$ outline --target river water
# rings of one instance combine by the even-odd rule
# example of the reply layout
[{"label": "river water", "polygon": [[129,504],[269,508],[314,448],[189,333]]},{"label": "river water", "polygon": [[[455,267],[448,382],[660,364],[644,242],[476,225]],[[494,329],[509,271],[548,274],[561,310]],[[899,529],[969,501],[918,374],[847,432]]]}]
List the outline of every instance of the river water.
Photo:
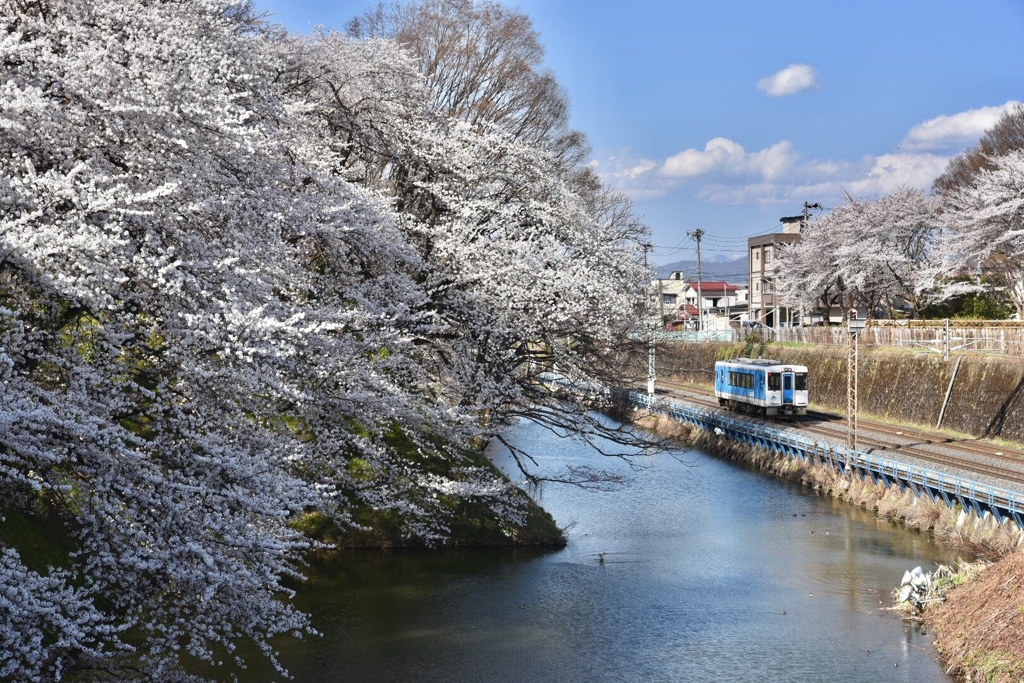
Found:
[{"label": "river water", "polygon": [[[613,492],[593,492],[562,486],[546,488],[536,496],[562,526],[570,525],[568,547],[560,551],[515,550],[458,552],[348,553],[334,565],[313,567],[312,576],[297,597],[298,606],[310,612],[323,637],[282,644],[282,659],[298,681],[409,682],[779,681],[810,682],[948,681],[936,661],[931,635],[889,613],[890,593],[908,569],[956,561],[924,535],[875,520],[869,513],[693,450],[647,456],[638,472],[611,458],[599,464],[632,475],[631,485]],[[551,471],[567,464],[592,464],[601,457],[578,441],[561,439],[535,426],[520,424],[511,435]],[[271,676],[253,671],[242,680],[268,680]],[[494,448],[492,458],[507,465],[507,454]]]}]

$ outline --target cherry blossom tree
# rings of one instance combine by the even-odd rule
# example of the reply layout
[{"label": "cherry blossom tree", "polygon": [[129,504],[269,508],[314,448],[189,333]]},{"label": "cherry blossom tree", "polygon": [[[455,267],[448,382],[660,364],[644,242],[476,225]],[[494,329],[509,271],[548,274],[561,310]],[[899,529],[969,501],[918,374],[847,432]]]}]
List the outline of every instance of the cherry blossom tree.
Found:
[{"label": "cherry blossom tree", "polygon": [[988,276],[999,284],[1015,305],[1018,317],[1024,316],[1024,150],[1018,149],[988,160],[990,167],[979,169],[975,174],[972,182],[949,192],[945,197],[945,219],[947,230],[941,243],[941,252],[953,273],[958,269],[971,271],[983,268]]},{"label": "cherry blossom tree", "polygon": [[935,297],[935,283],[940,270],[932,250],[940,229],[936,201],[919,190],[899,188],[876,200],[863,200],[847,196],[844,203],[808,226],[801,241],[784,249],[776,266],[780,275],[780,290],[789,302],[808,307],[819,305],[825,310],[836,304],[846,307],[860,306],[866,308],[870,315],[879,310],[890,312],[898,308],[909,308],[912,316]]},{"label": "cherry blossom tree", "polygon": [[[83,609],[59,623],[51,606],[37,598],[11,604],[3,625],[25,639],[6,652],[4,666],[14,678],[138,666],[157,678],[174,674],[183,656],[229,660],[236,638],[248,637],[269,654],[271,635],[306,630],[307,619],[276,598],[283,577],[296,574],[295,553],[308,543],[285,525],[290,516],[319,501],[320,493],[293,472],[300,454],[290,434],[258,425],[267,410],[263,397],[276,388],[272,364],[256,369],[253,360],[287,354],[291,312],[274,303],[288,275],[259,251],[283,245],[282,223],[270,219],[287,208],[279,194],[260,191],[274,184],[278,160],[255,150],[276,146],[272,122],[252,117],[281,108],[255,93],[260,71],[248,55],[245,7],[216,2],[156,3],[127,12],[117,3],[43,2],[5,5],[3,152],[2,278],[6,315],[2,343],[7,364],[2,408],[5,424],[0,449],[6,502],[63,521],[74,549],[67,569],[28,565],[15,548],[5,550],[4,581],[23,573],[25,587],[55,585]],[[136,652],[123,635],[129,632],[145,637],[146,649]]]},{"label": "cherry blossom tree", "polygon": [[[2,581],[67,594],[67,619],[41,596],[5,604],[4,632],[14,639],[0,667],[13,676],[59,677],[62,672],[143,670],[168,680],[186,657],[230,662],[237,638],[251,639],[273,660],[269,637],[306,630],[308,621],[276,596],[309,543],[287,524],[309,508],[329,510],[339,523],[356,502],[403,511],[411,532],[432,539],[445,532],[439,493],[487,496],[501,509],[508,487],[488,472],[464,470],[458,482],[414,466],[382,438],[400,424],[412,434],[440,425],[464,431],[465,419],[423,399],[430,394],[407,357],[418,289],[402,274],[417,263],[385,201],[319,169],[304,121],[294,118],[274,82],[257,24],[242,5],[224,2],[157,3],[129,13],[118,3],[57,2],[4,7],[9,29],[5,49],[4,172],[0,258],[2,262],[4,385],[0,450],[5,500],[63,523],[74,549],[70,567],[50,569],[6,547]],[[144,638],[145,650],[135,651],[121,635]],[[55,640],[46,635],[56,624],[69,629]],[[456,467],[459,450],[445,453]]]},{"label": "cherry blossom tree", "polygon": [[[566,170],[558,151],[526,141],[494,123],[457,121],[436,114],[422,77],[417,91],[405,54],[388,56],[385,71],[402,74],[401,79],[414,87],[398,95],[381,87],[353,88],[367,49],[386,53],[393,44],[349,39],[324,31],[307,42],[293,40],[281,47],[289,54],[290,69],[280,80],[303,97],[311,120],[330,148],[344,149],[344,173],[393,196],[409,243],[415,246],[425,267],[412,275],[427,295],[415,310],[432,321],[412,332],[419,347],[419,366],[431,373],[439,396],[465,414],[488,416],[489,436],[497,436],[509,418],[532,413],[539,405],[535,389],[537,375],[555,368],[586,381],[620,384],[621,368],[602,362],[611,348],[629,339],[627,332],[635,326],[643,272],[639,253],[647,229],[634,218],[627,198],[605,190],[586,168]],[[560,402],[557,422],[587,433],[598,425],[586,405]],[[365,118],[351,119],[353,111],[362,111]],[[545,411],[544,422],[555,419]]]},{"label": "cherry blossom tree", "polygon": [[943,173],[933,182],[933,190],[940,195],[948,195],[973,183],[979,172],[985,169],[991,170],[994,166],[993,160],[1015,150],[1024,149],[1024,104],[1018,103],[1006,110],[994,126],[983,134],[978,144],[951,159]]},{"label": "cherry blossom tree", "polygon": [[[522,514],[508,483],[465,459],[464,449],[524,414],[551,426],[609,434],[583,399],[558,401],[535,380],[546,369],[599,386],[617,373],[611,353],[633,323],[643,280],[637,245],[647,231],[633,216],[626,199],[603,189],[586,170],[567,165],[564,149],[485,120],[468,123],[438,111],[415,60],[392,41],[347,39],[327,32],[306,41],[261,23],[246,1],[218,0],[143,3],[129,8],[113,0],[0,0],[3,108],[0,112],[0,436],[0,516],[27,520],[24,535],[0,533],[0,676],[14,681],[112,676],[176,680],[189,661],[241,664],[237,641],[250,640],[273,662],[272,636],[311,632],[307,617],[290,608],[283,579],[297,576],[309,542],[291,526],[302,514],[317,510],[345,526],[359,507],[398,514],[409,534],[428,541],[444,537],[451,497],[479,499],[505,520]],[[46,558],[31,552],[33,529],[60,528],[59,549]]]},{"label": "cherry blossom tree", "polygon": [[445,139],[447,171],[428,187],[443,209],[432,232],[432,262],[447,264],[438,273],[446,287],[434,304],[453,334],[451,341],[461,347],[455,357],[470,362],[455,373],[462,406],[491,418],[488,434],[498,439],[510,419],[524,417],[581,434],[592,434],[627,443],[634,441],[626,432],[607,433],[607,423],[593,418],[585,402],[540,402],[533,391],[538,373],[553,370],[579,381],[607,386],[620,384],[622,372],[600,363],[600,358],[622,344],[633,344],[627,333],[635,329],[644,273],[639,255],[645,228],[631,216],[626,198],[608,192],[579,193],[557,173],[558,160],[497,130],[484,135],[464,124],[452,128]]}]

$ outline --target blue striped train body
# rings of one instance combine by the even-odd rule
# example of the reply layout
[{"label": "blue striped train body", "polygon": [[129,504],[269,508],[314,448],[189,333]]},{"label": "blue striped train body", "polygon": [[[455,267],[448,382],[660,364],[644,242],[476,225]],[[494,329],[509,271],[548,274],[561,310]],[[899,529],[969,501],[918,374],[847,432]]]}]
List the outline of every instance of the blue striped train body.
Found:
[{"label": "blue striped train body", "polygon": [[736,358],[728,361],[718,361],[715,365],[715,392],[721,406],[731,409],[754,413],[766,416],[787,415],[806,415],[808,399],[806,366],[790,364],[775,360],[763,359]]}]

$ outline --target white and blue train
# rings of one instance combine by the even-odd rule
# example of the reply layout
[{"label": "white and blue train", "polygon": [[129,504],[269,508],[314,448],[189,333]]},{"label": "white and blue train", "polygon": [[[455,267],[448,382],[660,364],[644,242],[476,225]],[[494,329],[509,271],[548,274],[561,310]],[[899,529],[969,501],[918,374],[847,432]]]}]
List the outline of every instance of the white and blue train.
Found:
[{"label": "white and blue train", "polygon": [[715,393],[720,405],[729,409],[756,413],[765,416],[787,415],[806,415],[808,402],[808,374],[806,366],[789,364],[776,360],[762,359],[736,358],[728,361],[715,362]]}]

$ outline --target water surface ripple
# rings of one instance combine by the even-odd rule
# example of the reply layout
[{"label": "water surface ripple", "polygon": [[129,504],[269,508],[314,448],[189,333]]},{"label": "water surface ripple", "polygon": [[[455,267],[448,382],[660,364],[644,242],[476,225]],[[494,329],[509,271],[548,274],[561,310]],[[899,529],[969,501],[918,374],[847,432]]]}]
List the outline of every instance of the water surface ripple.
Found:
[{"label": "water surface ripple", "polygon": [[[562,486],[545,488],[537,497],[561,525],[571,525],[568,548],[554,552],[524,550],[347,554],[330,567],[314,567],[313,578],[298,594],[299,606],[311,612],[324,637],[281,646],[284,662],[299,681],[403,682],[415,681],[503,683],[625,681],[948,682],[935,658],[931,637],[884,610],[906,569],[957,559],[935,546],[927,536],[875,520],[869,513],[691,450],[650,456],[628,487],[612,492],[592,492]],[[580,442],[556,438],[546,430],[523,424],[514,428],[515,441],[537,455],[543,468],[590,463],[601,457]],[[617,471],[630,471],[615,459],[600,463]],[[490,455],[505,465],[507,455],[495,448]]]}]

